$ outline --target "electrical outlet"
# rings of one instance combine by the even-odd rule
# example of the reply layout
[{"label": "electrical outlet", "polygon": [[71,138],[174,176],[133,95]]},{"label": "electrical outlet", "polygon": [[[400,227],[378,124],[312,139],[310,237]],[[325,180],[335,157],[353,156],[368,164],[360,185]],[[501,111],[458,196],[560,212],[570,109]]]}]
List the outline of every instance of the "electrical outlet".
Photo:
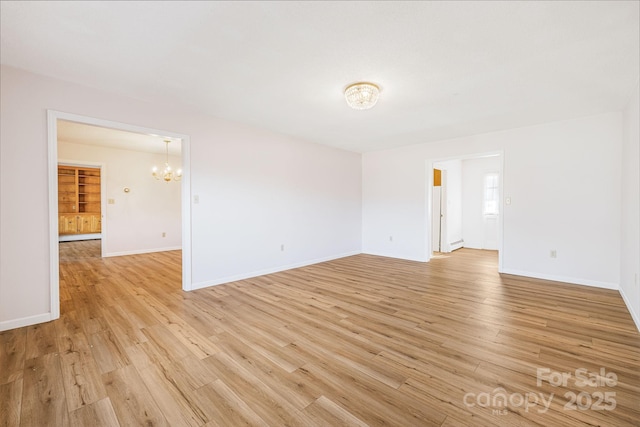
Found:
[{"label": "electrical outlet", "polygon": [[389,241],[392,242],[393,240],[393,236],[389,236]]},{"label": "electrical outlet", "polygon": [[108,199],[108,204],[115,204],[115,199],[111,198]]},{"label": "electrical outlet", "polygon": [[554,249],[550,251],[550,257],[553,258],[557,258],[557,251]]},{"label": "electrical outlet", "polygon": [[284,245],[285,244],[281,244],[280,250],[283,251],[285,250]]}]

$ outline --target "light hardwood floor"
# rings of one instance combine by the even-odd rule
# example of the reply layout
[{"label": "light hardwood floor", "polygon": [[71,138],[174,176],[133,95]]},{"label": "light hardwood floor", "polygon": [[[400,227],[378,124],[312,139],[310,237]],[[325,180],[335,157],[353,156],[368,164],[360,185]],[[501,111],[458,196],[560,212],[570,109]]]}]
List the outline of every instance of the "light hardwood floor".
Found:
[{"label": "light hardwood floor", "polygon": [[[530,426],[640,426],[640,336],[618,292],[496,274],[496,253],[464,249],[426,264],[365,255],[360,255],[187,293],[181,291],[180,251],[100,259],[98,241],[61,244],[61,318],[53,322],[0,333],[0,420],[2,426],[225,426],[248,425],[271,426]],[[577,368],[598,375],[599,387],[576,383]],[[570,373],[565,385],[552,386],[557,373]],[[537,369],[548,369],[543,381],[537,385]],[[571,407],[572,393],[578,398]]]}]

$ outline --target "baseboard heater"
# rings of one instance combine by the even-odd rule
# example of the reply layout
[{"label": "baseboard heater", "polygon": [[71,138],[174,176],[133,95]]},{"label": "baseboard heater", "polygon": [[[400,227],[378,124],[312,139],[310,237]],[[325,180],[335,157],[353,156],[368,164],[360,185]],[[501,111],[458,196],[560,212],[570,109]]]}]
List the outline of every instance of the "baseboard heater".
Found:
[{"label": "baseboard heater", "polygon": [[102,236],[101,233],[94,233],[90,234],[76,234],[64,235],[60,235],[58,239],[59,242],[66,242],[73,241],[88,240],[101,239]]},{"label": "baseboard heater", "polygon": [[453,251],[454,251],[463,247],[464,247],[464,240],[458,240],[458,241],[450,243],[450,250]]}]

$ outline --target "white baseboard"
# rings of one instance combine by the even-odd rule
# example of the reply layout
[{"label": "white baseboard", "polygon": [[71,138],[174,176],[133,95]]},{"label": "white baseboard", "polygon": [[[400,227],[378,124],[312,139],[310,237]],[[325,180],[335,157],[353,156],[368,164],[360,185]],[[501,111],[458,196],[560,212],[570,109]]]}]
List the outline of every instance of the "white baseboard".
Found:
[{"label": "white baseboard", "polygon": [[59,242],[80,241],[81,240],[90,240],[101,239],[102,235],[99,233],[96,233],[92,234],[84,234],[64,235],[60,235],[58,239]]},{"label": "white baseboard", "polygon": [[0,331],[4,331],[32,325],[47,322],[53,320],[51,313],[43,313],[41,314],[0,322]]},{"label": "white baseboard", "polygon": [[432,257],[428,257],[427,259],[421,259],[413,257],[407,257],[389,254],[385,253],[368,251],[363,251],[362,254],[377,256],[389,258],[405,260],[409,261],[424,262],[429,262],[430,258]]},{"label": "white baseboard", "polygon": [[623,288],[621,286],[619,290],[619,291],[623,300],[624,301],[631,316],[639,332],[640,332],[640,314],[634,311],[634,309],[631,303],[631,301],[624,292]]},{"label": "white baseboard", "polygon": [[512,269],[504,269],[500,273],[522,276],[546,280],[561,282],[580,285],[602,288],[615,290],[619,290],[619,285],[616,283],[604,282],[588,280],[563,276],[559,276],[537,273]]},{"label": "white baseboard", "polygon": [[198,283],[193,283],[191,290],[195,290],[227,283],[279,272],[302,267],[323,262],[360,254],[360,251],[354,251],[332,256],[324,257],[278,267],[245,273],[231,276],[227,276],[222,278]]},{"label": "white baseboard", "polygon": [[168,251],[181,250],[182,248],[180,245],[175,247],[156,248],[152,249],[137,250],[118,252],[113,252],[105,254],[104,257],[112,257],[132,255],[160,252]]}]

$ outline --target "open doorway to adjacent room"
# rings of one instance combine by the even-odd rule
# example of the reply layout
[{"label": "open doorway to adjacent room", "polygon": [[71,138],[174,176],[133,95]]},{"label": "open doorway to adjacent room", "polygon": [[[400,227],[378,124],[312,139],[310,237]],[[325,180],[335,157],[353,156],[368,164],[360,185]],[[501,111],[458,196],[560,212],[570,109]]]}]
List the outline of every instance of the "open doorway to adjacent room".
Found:
[{"label": "open doorway to adjacent room", "polygon": [[430,258],[462,248],[468,248],[498,251],[499,269],[502,265],[502,182],[503,156],[501,151],[453,158],[439,159],[428,162],[429,182],[429,236]]},{"label": "open doorway to adjacent room", "polygon": [[[189,178],[188,136],[80,116],[49,111],[49,176],[51,275],[51,298],[52,312],[59,315],[59,274],[60,262],[85,257],[107,257],[176,250],[182,250],[182,290],[191,289]],[[172,176],[162,174],[166,166],[171,166]],[[158,173],[151,173],[154,166],[158,168]]]}]

